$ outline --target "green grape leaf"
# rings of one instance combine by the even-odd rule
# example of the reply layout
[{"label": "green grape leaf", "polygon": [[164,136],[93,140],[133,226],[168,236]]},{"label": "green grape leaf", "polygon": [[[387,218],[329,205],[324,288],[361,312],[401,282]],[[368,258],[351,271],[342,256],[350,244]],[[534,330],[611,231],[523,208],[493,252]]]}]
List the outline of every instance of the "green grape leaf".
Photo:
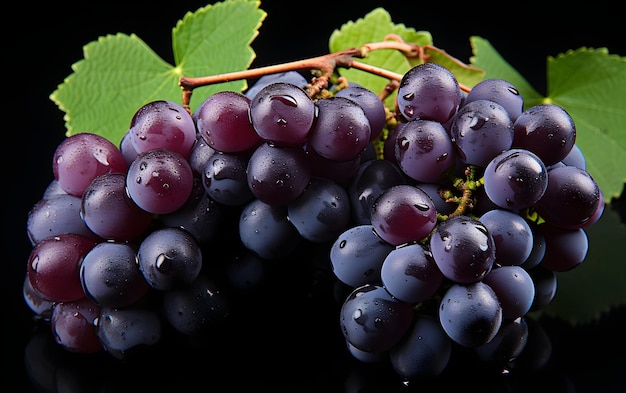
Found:
[{"label": "green grape leaf", "polygon": [[[198,9],[195,13],[188,12],[172,31],[175,66],[168,64],[155,53],[137,36],[124,34],[108,35],[85,45],[83,49],[84,58],[72,65],[73,73],[64,80],[49,97],[65,114],[66,136],[87,131],[102,135],[118,145],[128,128],[133,115],[141,106],[155,99],[169,100],[181,103],[182,93],[178,83],[180,76],[201,76],[244,69],[248,68],[255,56],[250,44],[256,36],[266,13],[259,9],[260,2],[247,0],[228,0]],[[247,82],[241,80],[218,85],[207,86],[194,92],[192,108],[215,91],[222,90],[244,90]]]},{"label": "green grape leaf", "polygon": [[569,51],[547,59],[547,79],[548,97],[543,97],[532,88],[524,78],[503,59],[487,41],[479,37],[471,37],[474,55],[470,60],[472,64],[485,70],[487,78],[501,78],[509,81],[516,86],[524,98],[526,107],[542,103],[554,103],[564,108],[572,117],[576,125],[577,133],[576,142],[587,158],[587,169],[603,191],[606,203],[610,202],[611,198],[619,196],[626,180],[624,168],[626,164],[626,92],[626,57],[610,55],[605,48],[595,49],[582,48]]},{"label": "green grape leaf", "polygon": [[[402,24],[393,24],[389,13],[382,8],[376,8],[363,17],[355,21],[350,21],[344,24],[341,28],[334,31],[329,40],[329,51],[333,53],[352,48],[357,48],[369,43],[383,41],[390,34],[400,37],[403,41],[423,45],[432,45],[432,38],[430,33],[409,28]],[[411,68],[412,64],[402,52],[392,50],[371,51],[365,59],[359,60],[364,63],[377,66],[396,73],[403,74]],[[375,92],[382,92],[389,81],[385,78],[355,69],[339,69],[338,73],[350,81],[368,88]],[[395,91],[384,103],[391,109],[395,100]]]}]

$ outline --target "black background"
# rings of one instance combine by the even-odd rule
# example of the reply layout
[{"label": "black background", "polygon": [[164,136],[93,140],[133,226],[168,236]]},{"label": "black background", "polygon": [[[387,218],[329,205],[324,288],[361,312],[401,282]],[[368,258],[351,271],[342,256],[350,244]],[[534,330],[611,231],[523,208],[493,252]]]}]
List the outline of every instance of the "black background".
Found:
[{"label": "black background", "polygon": [[[71,71],[71,65],[83,57],[82,47],[100,36],[117,33],[135,33],[172,65],[171,30],[185,14],[208,4],[202,1],[154,2],[107,2],[55,3],[41,9],[20,4],[13,12],[5,14],[15,22],[5,36],[3,67],[9,89],[5,90],[5,122],[3,150],[4,172],[11,177],[3,188],[10,201],[5,203],[4,249],[9,251],[4,262],[2,329],[3,333],[3,390],[21,392],[129,391],[141,387],[149,391],[196,391],[253,389],[262,387],[293,391],[373,391],[406,390],[386,371],[360,373],[361,368],[347,357],[342,343],[331,325],[334,311],[318,310],[322,305],[303,304],[301,310],[282,299],[296,283],[285,283],[284,293],[277,290],[268,307],[277,308],[289,304],[287,312],[298,313],[299,318],[276,318],[277,313],[252,313],[243,326],[227,335],[217,351],[209,345],[199,350],[176,349],[143,365],[112,364],[109,360],[84,361],[55,350],[42,350],[38,379],[26,373],[24,365],[24,348],[31,337],[39,337],[20,294],[30,247],[25,230],[26,215],[52,177],[51,160],[55,147],[65,137],[63,114],[48,97]],[[448,2],[374,2],[370,1],[300,2],[266,1],[260,5],[269,14],[252,46],[258,55],[253,66],[269,65],[327,53],[330,34],[345,22],[362,17],[378,5],[387,9],[395,23],[431,32],[435,45],[464,61],[471,56],[469,37],[474,34],[487,38],[511,65],[520,71],[538,91],[545,92],[545,57],[581,47],[607,47],[610,53],[626,56],[626,31],[620,14],[607,3],[594,2],[580,8],[552,6],[550,11],[538,5],[466,2],[455,6]],[[546,321],[546,329],[552,338],[554,350],[549,369],[541,374],[510,380],[496,378],[485,382],[485,391],[523,391],[528,388],[568,392],[617,392],[625,380],[618,374],[624,370],[623,349],[624,311],[620,310],[597,325],[575,328],[558,321]],[[533,382],[539,375],[549,383]],[[186,359],[185,353],[192,353],[195,360]],[[423,384],[428,391],[436,385]],[[233,345],[233,352],[223,349]]]}]

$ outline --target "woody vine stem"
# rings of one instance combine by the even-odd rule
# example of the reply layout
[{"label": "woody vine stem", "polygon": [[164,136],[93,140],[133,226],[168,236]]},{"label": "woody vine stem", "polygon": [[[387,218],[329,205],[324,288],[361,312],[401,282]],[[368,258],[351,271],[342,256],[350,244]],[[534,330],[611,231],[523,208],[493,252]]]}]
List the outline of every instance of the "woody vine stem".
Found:
[{"label": "woody vine stem", "polygon": [[[430,57],[425,50],[442,51],[435,47],[426,45],[422,46],[404,42],[398,35],[387,35],[383,41],[366,44],[358,48],[352,48],[337,52],[297,61],[227,73],[201,77],[181,77],[178,82],[182,90],[182,105],[191,115],[190,102],[194,88],[244,79],[254,79],[265,75],[293,71],[311,70],[316,72],[304,91],[312,98],[322,95],[329,85],[329,81],[337,68],[352,68],[380,76],[389,80],[383,91],[378,94],[380,99],[384,100],[398,87],[403,75],[358,61],[367,57],[370,52],[378,50],[396,50],[401,52],[408,58],[417,58],[420,64],[428,62]],[[475,168],[470,166],[466,169],[464,178],[454,179],[453,183],[456,191],[444,189],[439,191],[445,201],[457,203],[457,209],[449,215],[439,215],[439,220],[445,220],[457,215],[465,214],[473,208],[474,191],[482,185],[482,179],[475,180]],[[461,84],[459,86],[462,91],[469,92],[469,88]],[[347,83],[343,79],[339,78],[340,83]],[[457,59],[451,58],[451,60],[461,64]]]}]

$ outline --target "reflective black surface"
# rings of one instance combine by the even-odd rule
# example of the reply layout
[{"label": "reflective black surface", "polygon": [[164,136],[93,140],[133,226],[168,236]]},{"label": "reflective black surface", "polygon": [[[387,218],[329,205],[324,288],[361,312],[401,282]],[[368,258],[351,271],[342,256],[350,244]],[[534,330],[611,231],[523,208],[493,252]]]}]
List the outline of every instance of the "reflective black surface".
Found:
[{"label": "reflective black surface", "polygon": [[[5,204],[4,250],[10,251],[4,262],[2,330],[2,383],[4,391],[27,392],[90,392],[257,391],[261,388],[278,391],[371,392],[433,391],[468,387],[487,392],[549,391],[554,392],[619,392],[626,386],[623,350],[626,309],[617,309],[594,324],[575,327],[556,319],[540,319],[534,327],[538,339],[508,376],[475,362],[469,354],[459,353],[448,371],[437,380],[404,386],[388,365],[378,366],[360,364],[347,354],[338,326],[336,288],[328,272],[306,263],[279,271],[257,295],[237,299],[232,320],[202,340],[188,340],[176,335],[168,336],[161,344],[126,361],[118,361],[104,354],[82,356],[68,353],[53,343],[47,325],[34,321],[22,298],[21,289],[30,247],[25,230],[26,215],[52,177],[51,162],[53,151],[64,135],[63,113],[47,98],[72,70],[70,65],[83,58],[82,46],[102,35],[120,32],[137,34],[163,58],[171,62],[171,30],[187,11],[193,11],[209,2],[193,1],[161,5],[145,2],[58,4],[45,11],[19,3],[17,12],[5,14],[14,21],[3,59],[5,79],[10,82],[4,98],[12,103],[5,109],[4,149],[5,195],[11,198]],[[468,38],[476,34],[484,37],[541,92],[545,86],[545,58],[578,46],[608,47],[611,53],[626,54],[624,25],[612,7],[596,2],[573,14],[557,9],[555,14],[523,5],[504,14],[487,4],[469,4],[462,9],[453,9],[447,4],[405,6],[406,2],[378,3],[366,1],[355,4],[327,2],[287,3],[269,2],[260,6],[269,13],[253,46],[258,55],[254,65],[263,66],[327,53],[329,35],[345,21],[358,19],[377,6],[387,8],[394,22],[431,32],[437,46],[464,60],[471,55]]]}]

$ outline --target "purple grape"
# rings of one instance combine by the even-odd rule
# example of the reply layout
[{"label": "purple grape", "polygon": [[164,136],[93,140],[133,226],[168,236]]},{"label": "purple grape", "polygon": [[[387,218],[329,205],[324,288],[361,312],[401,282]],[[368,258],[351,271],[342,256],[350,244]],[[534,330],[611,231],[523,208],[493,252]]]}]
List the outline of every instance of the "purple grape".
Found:
[{"label": "purple grape", "polygon": [[394,136],[395,140],[395,161],[406,175],[419,182],[437,182],[444,173],[454,166],[456,153],[452,142],[447,132],[441,124],[431,120],[417,119],[405,123]]},{"label": "purple grape", "polygon": [[529,273],[523,268],[519,266],[502,266],[493,269],[486,275],[482,281],[494,290],[502,308],[502,317],[505,319],[514,319],[524,316],[529,311],[535,296],[535,289],[533,280]]},{"label": "purple grape", "polygon": [[311,169],[305,152],[301,146],[289,147],[280,147],[265,143],[256,148],[249,159],[246,172],[248,185],[256,198],[270,205],[286,205],[296,199],[303,191],[310,181]]},{"label": "purple grape", "polygon": [[386,351],[390,349],[401,340],[410,327],[413,317],[412,305],[393,298],[382,286],[374,285],[366,285],[356,288],[345,300],[340,311],[340,326],[346,340],[355,347],[363,351],[376,353]]},{"label": "purple grape", "polygon": [[85,293],[92,301],[102,307],[123,307],[135,303],[149,291],[149,286],[138,267],[136,248],[129,243],[121,242],[102,242],[93,247],[85,256],[80,267],[80,277],[82,286]]},{"label": "purple grape", "polygon": [[137,206],[135,202],[130,198],[126,191],[126,173],[107,173],[99,176],[88,185],[83,194],[80,209],[81,215],[86,225],[102,239],[110,240],[131,241],[137,239],[147,231],[153,221],[153,215]]},{"label": "purple grape", "polygon": [[335,95],[335,97],[343,97],[351,99],[359,104],[363,109],[365,114],[369,120],[371,132],[370,141],[376,140],[381,133],[386,124],[386,110],[383,102],[375,92],[361,86],[347,86],[349,87],[339,90]]},{"label": "purple grape", "polygon": [[376,200],[372,207],[371,216],[371,222],[377,234],[384,240],[393,245],[399,245],[405,243],[421,241],[432,231],[437,222],[437,212],[431,199],[424,191],[414,186],[406,184],[391,187],[384,191]]},{"label": "purple grape", "polygon": [[318,100],[316,106],[318,110],[316,119],[310,131],[308,145],[320,155],[328,159],[339,161],[348,161],[354,159],[364,152],[370,141],[371,131],[369,121],[362,107],[356,102],[348,98],[335,96]]},{"label": "purple grape", "polygon": [[216,150],[229,153],[242,152],[253,148],[262,142],[261,138],[252,125],[248,115],[250,108],[250,99],[241,93],[230,91],[220,91],[210,96],[200,104],[195,113],[197,130],[210,147]]},{"label": "purple grape", "polygon": [[513,122],[505,108],[496,102],[482,99],[464,104],[453,117],[450,133],[453,143],[460,158],[464,163],[484,167],[497,155],[511,148],[513,140]]},{"label": "purple grape", "polygon": [[155,149],[142,153],[133,161],[128,169],[126,183],[129,196],[141,209],[154,214],[164,214],[173,212],[182,207],[191,194],[193,187],[193,173],[187,160],[178,153],[164,149]]},{"label": "purple grape", "polygon": [[188,158],[196,138],[196,128],[193,118],[181,105],[171,101],[161,100],[155,100],[144,105],[138,109],[132,117],[128,133],[134,149],[139,154],[156,149],[165,149],[178,153],[184,158]]},{"label": "purple grape", "polygon": [[183,229],[171,227],[164,227],[153,231],[146,236],[140,244],[137,253],[138,266],[145,279],[151,287],[161,291],[190,285],[198,276],[203,265],[202,250],[194,237]]},{"label": "purple grape", "polygon": [[562,160],[569,154],[575,143],[576,139],[576,128],[573,120],[567,111],[561,107],[555,104],[540,104],[531,107],[524,111],[514,122],[514,139],[512,145],[513,148],[530,150],[534,153],[548,166],[552,165]]},{"label": "purple grape", "polygon": [[64,139],[57,147],[53,156],[52,166],[54,177],[62,189],[69,194],[80,197],[91,181],[101,174],[113,172],[126,172],[128,167],[126,160],[119,149],[110,141],[99,135],[90,133],[78,133]]},{"label": "purple grape", "polygon": [[397,104],[399,111],[406,120],[425,119],[444,123],[449,120],[457,110],[461,101],[461,93],[457,79],[447,68],[438,64],[427,62],[414,67],[404,74],[398,89]]},{"label": "purple grape", "polygon": [[475,352],[480,359],[487,364],[497,367],[501,367],[510,368],[517,358],[525,349],[529,334],[528,325],[525,318],[517,318],[515,319],[503,320],[500,329],[494,338],[489,342],[475,348]]},{"label": "purple grape", "polygon": [[492,209],[479,217],[479,221],[483,223],[493,238],[495,247],[495,263],[502,265],[520,265],[525,262],[530,255],[533,245],[533,235],[529,224],[522,216],[505,209]]},{"label": "purple grape", "polygon": [[522,149],[512,149],[501,153],[492,159],[485,169],[484,174],[484,189],[489,199],[499,207],[515,211],[532,206],[542,197],[548,186],[548,174],[545,164],[537,155],[528,150]]},{"label": "purple grape", "polygon": [[73,301],[59,302],[53,306],[50,324],[56,343],[65,349],[71,352],[85,354],[90,354],[99,352],[104,349],[97,336],[94,324],[102,308],[85,297]]},{"label": "purple grape", "polygon": [[495,259],[495,246],[494,241],[486,226],[476,219],[463,215],[459,215],[442,222],[437,225],[430,239],[430,250],[437,265],[445,277],[456,283],[472,283],[482,280],[492,269]]},{"label": "purple grape", "polygon": [[152,346],[156,344],[161,340],[162,334],[162,324],[159,314],[155,311],[151,309],[138,306],[132,306],[121,308],[102,308],[95,324],[95,329],[97,336],[103,347],[109,354],[115,358],[123,360],[129,358],[134,353],[146,347]]},{"label": "purple grape", "polygon": [[245,91],[245,95],[251,99],[264,87],[272,83],[277,82],[283,82],[290,83],[304,89],[308,83],[308,81],[303,75],[296,71],[288,71],[277,73],[264,75],[259,78]]},{"label": "purple grape", "polygon": [[203,186],[208,196],[213,200],[223,205],[234,206],[240,206],[249,202],[255,197],[249,186],[247,176],[247,169],[249,158],[249,154],[235,153],[227,153],[217,152],[208,159],[202,172]]},{"label": "purple grape", "polygon": [[302,88],[287,82],[274,82],[263,87],[251,98],[249,116],[251,122],[258,135],[264,140],[278,146],[301,146],[306,142],[315,119],[315,104]]},{"label": "purple grape", "polygon": [[445,292],[440,302],[439,313],[439,320],[446,334],[455,342],[465,347],[474,348],[488,343],[497,335],[502,323],[502,310],[495,292],[485,283],[480,281],[466,284],[452,284]]},{"label": "purple grape", "polygon": [[382,264],[387,256],[394,248],[392,245],[382,240],[376,233],[372,225],[366,224],[350,227],[340,234],[332,245],[330,251],[330,257],[333,273],[340,281],[351,287],[355,288],[362,285],[379,283]]},{"label": "purple grape", "polygon": [[489,78],[481,81],[472,87],[464,99],[463,104],[464,105],[477,100],[489,100],[497,103],[503,107],[507,112],[511,120],[515,121],[523,111],[524,105],[524,100],[517,88],[508,81],[496,78]]},{"label": "purple grape", "polygon": [[589,250],[589,244],[588,237],[584,229],[580,228],[576,229],[568,229],[553,225],[546,221],[538,226],[545,238],[546,244],[546,250],[540,266],[556,272],[569,271],[584,262]]}]

